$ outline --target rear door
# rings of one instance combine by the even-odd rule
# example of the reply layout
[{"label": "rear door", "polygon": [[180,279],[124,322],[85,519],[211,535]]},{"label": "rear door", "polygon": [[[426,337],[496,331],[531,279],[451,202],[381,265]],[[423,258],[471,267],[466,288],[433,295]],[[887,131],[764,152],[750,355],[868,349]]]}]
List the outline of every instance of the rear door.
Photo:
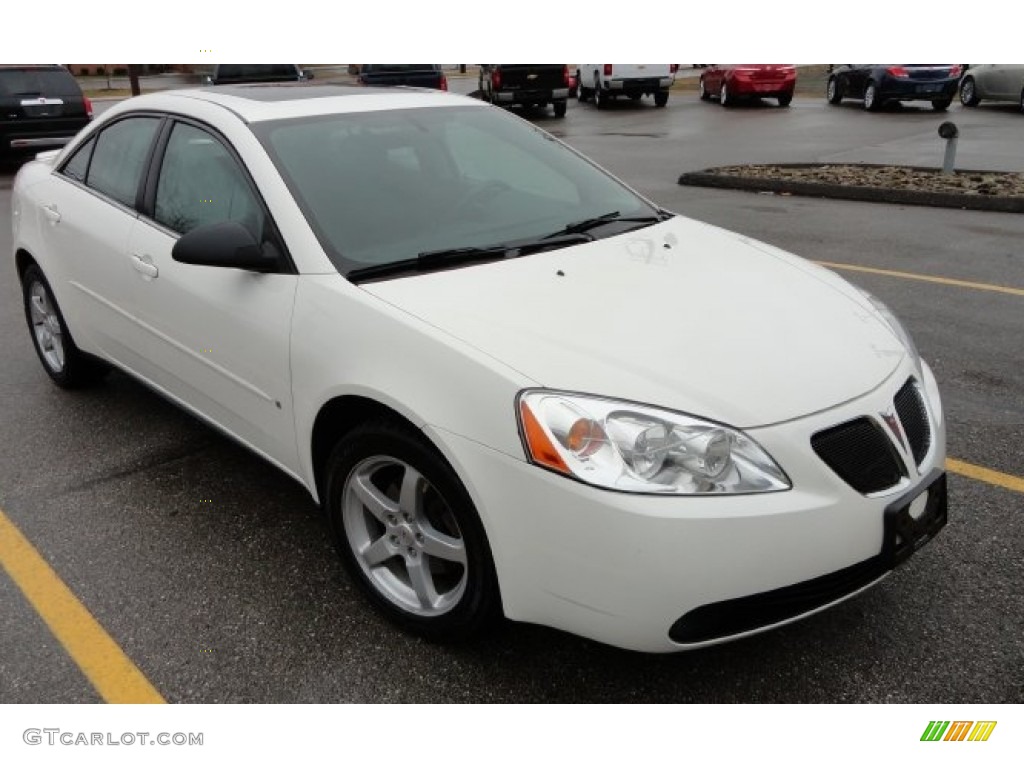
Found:
[{"label": "rear door", "polygon": [[[157,152],[154,164],[159,173],[148,186],[142,214],[130,233],[127,248],[130,260],[147,266],[133,275],[134,309],[148,337],[140,362],[145,377],[284,467],[296,472],[298,467],[292,408],[289,351],[290,327],[297,277],[261,197],[237,156],[217,133],[202,124],[175,120]],[[170,254],[179,236],[197,227],[232,220],[248,228],[259,243],[281,255],[279,272],[270,273],[179,263]]]},{"label": "rear door", "polygon": [[139,340],[139,329],[130,307],[135,274],[125,248],[137,216],[135,208],[138,193],[162,119],[152,115],[136,115],[116,120],[78,148],[38,196],[44,220],[43,234],[48,261],[44,266],[71,327],[87,349],[99,349],[126,367],[134,368],[134,351]]}]

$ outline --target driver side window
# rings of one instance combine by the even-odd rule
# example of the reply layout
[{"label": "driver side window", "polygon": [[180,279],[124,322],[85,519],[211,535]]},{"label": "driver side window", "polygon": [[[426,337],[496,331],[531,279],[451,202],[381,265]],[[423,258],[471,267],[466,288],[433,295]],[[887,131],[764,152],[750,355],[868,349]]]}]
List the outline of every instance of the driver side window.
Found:
[{"label": "driver side window", "polygon": [[162,162],[156,191],[154,217],[159,223],[182,235],[200,226],[234,220],[246,227],[258,241],[263,241],[264,213],[239,165],[221,141],[209,133],[190,124],[177,123],[172,130]]}]

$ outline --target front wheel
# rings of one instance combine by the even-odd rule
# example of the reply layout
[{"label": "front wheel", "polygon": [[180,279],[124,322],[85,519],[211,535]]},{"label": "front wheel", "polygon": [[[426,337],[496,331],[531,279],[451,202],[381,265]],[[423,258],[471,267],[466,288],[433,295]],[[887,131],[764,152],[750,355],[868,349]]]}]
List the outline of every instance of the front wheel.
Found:
[{"label": "front wheel", "polygon": [[335,545],[343,564],[373,604],[392,621],[408,631],[433,640],[449,641],[467,638],[486,628],[501,612],[496,574],[485,532],[473,504],[459,478],[436,449],[418,432],[397,422],[386,420],[361,425],[343,437],[328,459],[325,507]]},{"label": "front wheel", "polygon": [[590,90],[584,87],[582,78],[580,73],[578,70],[576,74],[577,84],[577,98],[580,103],[585,103],[590,96]]},{"label": "front wheel", "polygon": [[704,78],[702,76],[699,80],[698,89],[699,96],[701,100],[705,101],[709,101],[711,98],[711,94],[707,91]]},{"label": "front wheel", "polygon": [[558,100],[553,102],[553,106],[554,116],[558,118],[562,118],[566,115],[567,107],[567,100]]},{"label": "front wheel", "polygon": [[931,104],[934,111],[944,111],[948,109],[952,102],[952,98],[945,98],[943,99],[936,99],[931,101]]},{"label": "front wheel", "polygon": [[104,363],[81,352],[74,343],[51,288],[42,271],[36,264],[31,264],[26,270],[22,278],[24,309],[34,348],[46,372],[57,385],[66,389],[80,388],[95,383],[110,370]]},{"label": "front wheel", "polygon": [[660,108],[666,106],[669,98],[669,93],[666,91],[659,91],[654,94],[654,100],[655,106]]}]

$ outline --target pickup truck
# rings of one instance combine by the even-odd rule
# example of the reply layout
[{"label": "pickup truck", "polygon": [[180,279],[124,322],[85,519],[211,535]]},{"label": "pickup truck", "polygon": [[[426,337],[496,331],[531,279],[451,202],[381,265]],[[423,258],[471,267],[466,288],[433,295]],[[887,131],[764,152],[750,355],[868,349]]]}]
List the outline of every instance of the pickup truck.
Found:
[{"label": "pickup truck", "polygon": [[677,65],[663,64],[579,64],[576,74],[578,85],[577,95],[580,102],[585,102],[592,97],[595,105],[598,109],[603,109],[616,97],[625,96],[635,101],[646,95],[653,95],[656,107],[664,107],[667,103],[670,89],[674,81]]},{"label": "pickup truck", "polygon": [[551,103],[556,117],[565,117],[569,92],[569,67],[563,64],[481,64],[480,68],[479,87],[481,98],[493,104],[503,106],[520,105],[528,107],[545,107]]}]

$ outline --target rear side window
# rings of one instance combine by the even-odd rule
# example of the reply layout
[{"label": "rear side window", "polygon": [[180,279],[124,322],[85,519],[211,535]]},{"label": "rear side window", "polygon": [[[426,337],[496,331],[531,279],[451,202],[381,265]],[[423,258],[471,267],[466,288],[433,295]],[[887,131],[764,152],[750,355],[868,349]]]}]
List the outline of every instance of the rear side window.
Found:
[{"label": "rear side window", "polygon": [[65,166],[62,172],[70,178],[80,182],[85,183],[90,159],[96,142],[95,139],[91,139],[79,148]]},{"label": "rear side window", "polygon": [[122,120],[103,130],[97,139],[88,172],[86,185],[128,206],[134,206],[136,194],[148,154],[160,120],[155,117],[137,117]]},{"label": "rear side window", "polygon": [[76,81],[67,71],[60,69],[12,68],[0,68],[0,96],[51,97],[81,97],[81,91]]}]

